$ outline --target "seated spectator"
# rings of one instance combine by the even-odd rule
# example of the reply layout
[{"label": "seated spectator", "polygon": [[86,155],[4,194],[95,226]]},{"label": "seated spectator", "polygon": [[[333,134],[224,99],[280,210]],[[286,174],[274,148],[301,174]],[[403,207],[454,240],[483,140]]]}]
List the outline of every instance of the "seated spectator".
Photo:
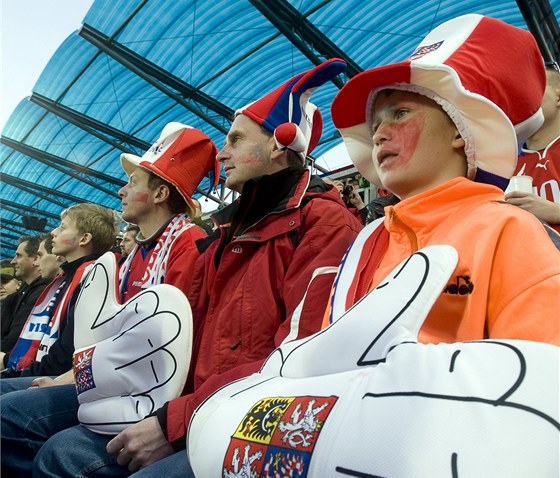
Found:
[{"label": "seated spectator", "polygon": [[[173,285],[185,294],[189,294],[196,261],[200,255],[199,242],[205,240],[206,234],[190,221],[188,215],[193,213],[192,194],[208,171],[213,171],[215,178],[219,177],[216,159],[217,149],[208,136],[196,129],[173,121],[165,126],[158,140],[142,157],[126,154],[121,155],[121,164],[128,177],[128,182],[119,192],[122,202],[122,219],[138,225],[137,243],[120,267],[119,280],[119,298],[125,302],[141,291],[154,285],[162,283]],[[55,378],[43,377],[31,382],[39,388],[32,390],[17,390],[1,398],[3,425],[0,429],[2,436],[2,473],[15,476],[28,476],[31,472],[31,465],[38,448],[37,443],[45,441],[48,436],[31,432],[37,426],[49,435],[78,424],[77,419],[78,402],[73,376],[71,371]],[[24,426],[33,436],[31,446],[23,445],[16,435],[20,436],[20,426]],[[108,247],[113,244],[114,230]],[[25,425],[18,420],[24,416]]]},{"label": "seated spectator", "polygon": [[21,284],[19,280],[15,276],[15,270],[8,260],[4,260],[6,261],[2,261],[0,272],[0,300],[4,299],[8,296],[16,292],[19,288]]},{"label": "seated spectator", "polygon": [[506,195],[506,201],[530,212],[560,233],[560,70],[558,64],[549,61],[546,67],[546,88],[542,103],[542,109],[544,116],[544,123],[535,133],[528,138],[518,159],[515,175],[526,175],[532,177],[533,193],[517,191],[511,192]]},{"label": "seated spectator", "polygon": [[385,207],[389,206],[393,206],[399,202],[399,198],[393,194],[381,195],[372,200],[367,204],[364,203],[360,195],[355,191],[350,198],[350,202],[355,203],[364,224],[364,226],[373,222],[381,217],[385,216]]},{"label": "seated spectator", "polygon": [[36,258],[41,236],[22,236],[19,241],[15,256],[11,263],[14,267],[15,275],[22,284],[17,292],[9,296],[6,300],[2,301],[1,321],[0,370],[5,368],[8,358],[8,354],[16,343],[24,325],[36,301],[48,283],[40,274]]},{"label": "seated spectator", "polygon": [[209,235],[213,232],[212,227],[207,224],[202,218],[202,211],[200,201],[194,198],[193,197],[193,202],[196,208],[192,220],[195,224],[201,228]]},{"label": "seated spectator", "polygon": [[[43,280],[48,283],[52,281],[58,274],[62,273],[62,269],[60,267],[61,263],[64,262],[64,257],[52,254],[52,236],[49,234],[40,237],[41,241],[36,256],[36,264]],[[6,365],[2,364],[2,369],[4,369]],[[6,361],[10,358],[6,356]],[[20,282],[14,279],[16,283]]]},{"label": "seated spectator", "polygon": [[53,239],[50,234],[46,234],[42,239],[37,252],[37,261],[39,266],[39,270],[43,279],[50,281],[54,280],[57,275],[62,273],[61,264],[65,262],[64,256],[57,255],[52,253],[53,243]]},{"label": "seated spectator", "polygon": [[360,183],[369,188],[369,181],[358,174],[355,179],[346,181],[325,179],[325,182],[332,184],[337,188],[343,200],[351,212],[361,221],[363,225],[367,225],[380,217],[384,216],[384,207],[396,204],[399,199],[394,194],[386,193],[379,196],[366,205],[362,197],[357,189]]},{"label": "seated spectator", "polygon": [[[517,141],[514,126],[525,128],[529,135],[537,130],[542,120],[540,109],[545,83],[545,73],[536,42],[530,33],[487,17],[468,15],[449,22],[444,30],[433,32],[413,54],[409,60],[363,72],[352,79],[343,87],[333,102],[332,115],[336,127],[340,130],[355,165],[367,179],[397,195],[401,200],[397,205],[386,208],[386,217],[363,231],[361,239],[350,248],[334,289],[330,319],[335,320],[372,289],[400,262],[420,248],[434,244],[449,244],[458,251],[459,261],[449,285],[437,300],[420,331],[419,340],[425,343],[465,341],[487,338],[521,339],[559,344],[560,326],[560,255],[542,225],[532,214],[504,202],[503,188],[514,170],[517,157]],[[511,67],[523,64],[524,81],[520,83]],[[492,49],[473,49],[473,45],[494,41]],[[475,56],[477,61],[465,62],[462,58]],[[464,293],[453,292],[463,286]],[[445,39],[458,31],[456,38]]]},{"label": "seated spectator", "polygon": [[[240,476],[246,471],[254,476],[288,476],[282,471],[297,462],[300,475],[318,478],[337,476],[498,476],[506,459],[521,456],[519,471],[513,465],[504,476],[552,476],[558,473],[558,346],[560,325],[560,256],[541,223],[529,213],[504,202],[503,190],[488,181],[507,182],[515,167],[517,148],[516,130],[525,126],[530,134],[539,127],[544,71],[536,42],[528,32],[487,17],[466,14],[435,29],[405,61],[365,71],[349,80],[333,101],[332,116],[347,145],[352,161],[368,180],[395,193],[402,201],[386,208],[387,215],[363,229],[349,249],[333,287],[331,316],[333,325],[308,341],[285,343],[267,360],[266,372],[227,386],[200,406],[189,426],[189,454],[197,476]],[[511,437],[511,422],[526,424],[512,433],[530,435],[523,446],[516,437],[504,445],[494,432],[497,425]],[[540,423],[516,413],[513,419],[508,408],[540,414]],[[427,245],[447,250],[440,264],[428,257],[435,251]],[[546,353],[524,355],[515,344]],[[431,273],[440,274],[441,281],[424,287]],[[420,434],[411,439],[412,422],[418,419]],[[407,276],[407,264],[422,264]],[[424,291],[431,300],[414,301]],[[534,453],[525,453],[535,438]]]},{"label": "seated spectator", "polygon": [[122,239],[120,243],[121,255],[121,262],[123,262],[129,254],[131,254],[134,249],[136,245],[136,237],[139,231],[139,227],[134,224],[128,224],[124,231]]},{"label": "seated spectator", "polygon": [[[56,276],[35,303],[15,346],[9,355],[4,358],[7,370],[2,373],[0,384],[2,393],[28,388],[33,382],[33,377],[58,375],[70,371],[72,366],[74,318],[71,305],[79,292],[79,284],[87,266],[103,253],[109,250],[113,245],[116,232],[116,216],[114,211],[98,205],[82,203],[72,206],[62,212],[60,225],[52,231],[52,254],[66,258],[61,267],[63,273]],[[48,263],[50,258],[42,256],[41,265]],[[45,275],[56,272],[45,266]]]},{"label": "seated spectator", "polygon": [[[209,171],[213,171],[216,181],[219,176],[215,159],[216,146],[203,132],[177,122],[172,122],[165,126],[158,140],[142,157],[126,154],[121,155],[122,166],[129,178],[129,183],[119,191],[122,202],[122,218],[138,226],[135,246],[121,266],[120,275],[121,298],[123,302],[149,286],[161,283],[173,284],[188,295],[196,261],[200,253],[197,243],[207,236],[188,218],[194,215],[195,207],[192,196],[200,181]],[[170,156],[174,162],[170,166]]]}]

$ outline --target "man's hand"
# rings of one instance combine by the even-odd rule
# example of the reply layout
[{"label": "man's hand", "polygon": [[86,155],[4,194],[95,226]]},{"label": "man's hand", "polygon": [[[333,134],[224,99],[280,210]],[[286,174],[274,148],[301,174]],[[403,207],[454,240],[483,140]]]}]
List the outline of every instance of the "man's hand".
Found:
[{"label": "man's hand", "polygon": [[540,219],[551,225],[555,225],[560,224],[560,205],[542,198],[537,195],[529,193],[517,191],[513,191],[505,196],[507,202],[511,204],[519,207],[531,213]]},{"label": "man's hand", "polygon": [[33,380],[30,388],[36,388],[57,386],[61,385],[70,384],[74,383],[73,371],[70,370],[65,373],[58,376],[54,379],[47,377],[40,377]]},{"label": "man's hand", "polygon": [[364,208],[365,204],[362,199],[359,193],[355,191],[352,191],[349,195],[348,197],[350,202],[356,209],[360,210]]},{"label": "man's hand", "polygon": [[40,377],[33,380],[30,388],[37,388],[50,387],[55,386],[62,385],[65,383],[57,382],[56,380],[49,377]]},{"label": "man's hand", "polygon": [[150,417],[130,426],[119,434],[107,444],[107,452],[113,454],[117,455],[117,463],[122,466],[127,466],[130,472],[135,472],[176,452],[165,437],[156,417]]}]

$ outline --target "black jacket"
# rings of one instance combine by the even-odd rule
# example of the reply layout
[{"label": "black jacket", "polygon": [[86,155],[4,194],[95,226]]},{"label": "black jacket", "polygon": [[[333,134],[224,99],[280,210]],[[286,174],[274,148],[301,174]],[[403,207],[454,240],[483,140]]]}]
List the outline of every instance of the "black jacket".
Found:
[{"label": "black jacket", "polygon": [[3,364],[5,366],[8,360],[9,353],[16,343],[23,327],[37,300],[49,282],[40,276],[31,283],[23,285],[19,290],[2,301],[1,310],[1,339],[0,350],[6,353]]}]

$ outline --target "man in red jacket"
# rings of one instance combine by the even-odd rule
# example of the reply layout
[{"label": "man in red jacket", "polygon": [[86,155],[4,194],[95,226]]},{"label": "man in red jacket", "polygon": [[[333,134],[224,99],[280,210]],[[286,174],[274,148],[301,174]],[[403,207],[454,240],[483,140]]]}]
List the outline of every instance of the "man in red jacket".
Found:
[{"label": "man in red jacket", "polygon": [[[283,341],[301,338],[319,330],[331,287],[339,263],[361,226],[341,201],[337,190],[310,174],[304,165],[306,156],[318,142],[322,129],[321,113],[307,100],[313,89],[342,72],[346,64],[340,60],[330,60],[309,71],[298,75],[268,95],[238,111],[218,158],[224,165],[227,187],[241,193],[241,198],[214,216],[219,232],[208,240],[208,247],[198,261],[189,298],[192,306],[195,332],[190,374],[183,396],[171,401],[154,415],[130,426],[107,444],[108,438],[96,435],[82,427],[75,427],[55,435],[43,446],[34,463],[34,476],[73,476],[95,468],[95,476],[123,476],[157,462],[154,466],[141,471],[139,476],[189,476],[185,438],[191,414],[199,403],[220,386],[257,371],[270,352]],[[288,104],[299,105],[292,111]]]}]

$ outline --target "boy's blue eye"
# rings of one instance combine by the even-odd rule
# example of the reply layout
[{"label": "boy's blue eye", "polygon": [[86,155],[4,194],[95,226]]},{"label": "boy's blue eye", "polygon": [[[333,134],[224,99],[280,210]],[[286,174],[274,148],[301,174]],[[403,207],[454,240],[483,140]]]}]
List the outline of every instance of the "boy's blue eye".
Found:
[{"label": "boy's blue eye", "polygon": [[405,116],[408,111],[407,109],[400,109],[396,111],[395,116],[398,119],[403,118],[401,117]]}]

